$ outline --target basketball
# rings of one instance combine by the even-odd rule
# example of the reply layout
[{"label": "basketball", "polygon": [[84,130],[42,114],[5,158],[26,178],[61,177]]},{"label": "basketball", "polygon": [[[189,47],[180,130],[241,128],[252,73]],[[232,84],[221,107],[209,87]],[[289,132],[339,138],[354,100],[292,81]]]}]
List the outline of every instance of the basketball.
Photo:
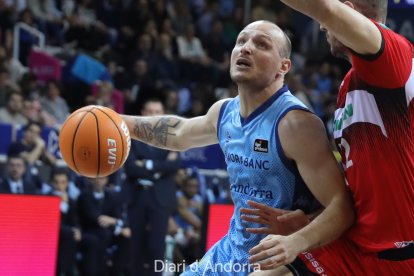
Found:
[{"label": "basketball", "polygon": [[106,107],[90,105],[79,109],[71,114],[62,125],[59,135],[59,145],[63,160],[67,163],[68,167],[81,175],[88,177],[98,177],[110,175],[121,167],[125,162],[130,150],[130,137],[128,128],[118,113]]}]

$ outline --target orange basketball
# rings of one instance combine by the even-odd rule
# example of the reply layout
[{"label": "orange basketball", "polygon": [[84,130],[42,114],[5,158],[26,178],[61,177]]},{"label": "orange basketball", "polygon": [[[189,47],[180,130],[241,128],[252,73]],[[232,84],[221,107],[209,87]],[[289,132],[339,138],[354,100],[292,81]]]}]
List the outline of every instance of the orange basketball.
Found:
[{"label": "orange basketball", "polygon": [[84,176],[91,177],[95,177],[106,176],[114,172],[124,164],[129,153],[130,147],[130,138],[129,131],[125,123],[119,115],[114,111],[106,107],[90,105],[79,109],[73,112],[65,121],[60,131],[59,138],[59,145],[62,156],[64,160],[71,169]]}]

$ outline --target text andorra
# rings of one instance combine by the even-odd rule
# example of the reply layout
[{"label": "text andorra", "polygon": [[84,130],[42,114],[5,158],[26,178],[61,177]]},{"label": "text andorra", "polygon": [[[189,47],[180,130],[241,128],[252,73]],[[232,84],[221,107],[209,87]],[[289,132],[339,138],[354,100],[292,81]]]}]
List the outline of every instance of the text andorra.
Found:
[{"label": "text andorra", "polygon": [[230,186],[230,190],[239,193],[241,193],[246,195],[255,197],[260,198],[273,199],[273,196],[272,191],[268,190],[261,190],[254,187],[251,187],[250,184],[242,185],[244,184],[233,184]]}]

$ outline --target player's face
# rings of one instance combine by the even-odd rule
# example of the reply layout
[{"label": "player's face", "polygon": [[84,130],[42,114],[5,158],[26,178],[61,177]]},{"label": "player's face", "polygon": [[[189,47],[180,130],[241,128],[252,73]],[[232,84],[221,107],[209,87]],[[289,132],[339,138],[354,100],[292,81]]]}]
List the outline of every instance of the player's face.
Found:
[{"label": "player's face", "polygon": [[236,44],[232,52],[230,66],[230,74],[233,81],[239,84],[242,83],[256,83],[265,85],[274,80],[281,65],[282,58],[280,56],[279,51],[283,44],[283,33],[274,25],[267,22],[255,22],[248,25],[239,35],[237,39]]},{"label": "player's face", "polygon": [[326,36],[328,44],[330,45],[330,49],[331,53],[333,56],[341,58],[346,57],[347,48],[337,39],[325,28],[321,25],[320,28],[322,31],[326,32]]}]

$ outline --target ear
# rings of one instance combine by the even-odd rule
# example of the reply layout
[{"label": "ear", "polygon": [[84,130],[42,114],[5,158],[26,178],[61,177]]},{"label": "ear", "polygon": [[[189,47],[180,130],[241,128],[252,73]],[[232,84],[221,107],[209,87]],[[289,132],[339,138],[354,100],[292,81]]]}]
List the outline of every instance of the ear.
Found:
[{"label": "ear", "polygon": [[344,4],[352,8],[352,9],[356,9],[355,8],[353,3],[349,1],[345,1]]},{"label": "ear", "polygon": [[285,59],[282,60],[280,69],[279,70],[276,76],[277,78],[279,75],[283,76],[285,75],[290,71],[291,67],[292,64],[290,59],[285,58]]}]

